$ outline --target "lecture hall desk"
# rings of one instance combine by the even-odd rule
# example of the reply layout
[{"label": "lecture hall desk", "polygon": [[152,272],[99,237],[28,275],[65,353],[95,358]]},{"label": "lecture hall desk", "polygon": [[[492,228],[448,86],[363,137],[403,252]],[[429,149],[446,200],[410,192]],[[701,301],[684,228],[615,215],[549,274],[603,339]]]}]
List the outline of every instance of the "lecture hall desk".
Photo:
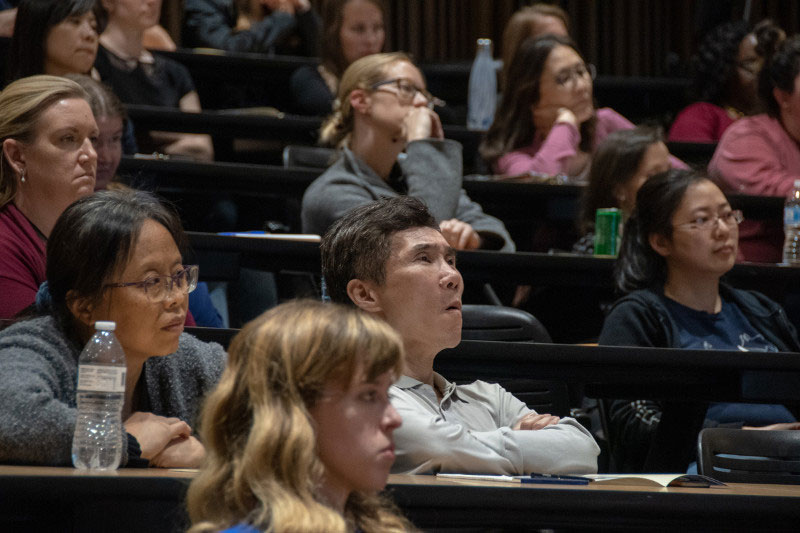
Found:
[{"label": "lecture hall desk", "polygon": [[[726,487],[709,489],[624,487],[620,486],[585,486],[522,485],[493,482],[439,480],[431,476],[391,475],[388,491],[409,518],[420,528],[459,527],[513,531],[559,527],[586,529],[713,531],[796,531],[800,518],[800,486],[730,484]],[[181,531],[179,520],[184,517],[183,498],[193,472],[150,469],[125,469],[105,475],[87,475],[68,468],[0,466],[0,531],[89,531],[140,532]]]}]

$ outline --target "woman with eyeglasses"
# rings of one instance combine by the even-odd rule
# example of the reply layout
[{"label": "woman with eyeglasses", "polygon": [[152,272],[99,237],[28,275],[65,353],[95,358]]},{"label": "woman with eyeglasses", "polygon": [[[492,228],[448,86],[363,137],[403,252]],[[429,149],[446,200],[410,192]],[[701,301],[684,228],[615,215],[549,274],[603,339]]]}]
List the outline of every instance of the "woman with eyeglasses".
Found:
[{"label": "woman with eyeglasses", "polygon": [[129,191],[100,191],[69,206],[57,221],[47,243],[47,281],[36,296],[36,317],[17,322],[0,332],[0,463],[69,465],[76,414],[76,387],[79,353],[92,335],[95,321],[115,321],[115,333],[126,355],[127,370],[123,419],[127,435],[122,462],[128,466],[197,467],[204,454],[204,447],[192,434],[192,428],[201,400],[220,378],[226,358],[220,345],[205,343],[182,333],[188,305],[188,295],[197,283],[197,266],[183,266],[179,247],[184,239],[179,218],[148,193]]},{"label": "woman with eyeglasses", "polygon": [[621,129],[632,129],[634,125],[610,108],[595,109],[593,94],[594,67],[585,63],[574,43],[567,36],[545,35],[540,37],[526,39],[506,67],[504,93],[495,117],[480,148],[481,155],[492,167],[495,172],[510,175],[533,172],[555,175],[580,176],[587,172],[593,150],[609,133]]},{"label": "woman with eyeglasses", "polygon": [[[693,92],[697,100],[679,113],[669,131],[669,141],[708,143],[717,143],[725,130],[738,119],[756,112],[759,106],[757,91],[757,76],[762,63],[756,34],[745,21],[733,21],[720,25],[709,33],[702,41],[693,62],[694,71]],[[763,21],[759,26],[770,25],[771,21]]]},{"label": "woman with eyeglasses", "polygon": [[[798,352],[800,348],[795,329],[780,306],[760,293],[735,289],[720,280],[735,264],[738,246],[738,228],[743,218],[740,211],[732,209],[724,194],[713,182],[698,173],[674,169],[650,178],[639,190],[634,211],[626,224],[615,274],[617,288],[626,295],[614,304],[607,315],[599,340],[600,345],[776,352]],[[661,406],[658,402],[642,400],[632,402],[619,400],[612,403],[610,411],[610,440],[617,469],[635,472],[644,466],[655,440],[661,417]],[[798,429],[794,415],[782,405],[720,403],[711,405],[705,415],[705,427],[723,425],[755,429]],[[667,439],[672,433],[662,432]]]},{"label": "woman with eyeglasses", "polygon": [[302,226],[305,233],[324,234],[330,225],[353,207],[375,201],[382,197],[405,195],[417,197],[424,201],[439,223],[441,231],[451,246],[457,249],[500,249],[513,252],[514,244],[501,221],[484,213],[478,204],[470,200],[462,187],[462,146],[457,142],[445,139],[439,118],[432,108],[439,100],[426,90],[423,76],[407,55],[400,53],[371,55],[357,60],[347,68],[340,83],[334,112],[324,123],[321,132],[321,141],[339,148],[340,154],[336,162],[309,186],[304,195],[302,206]]},{"label": "woman with eyeglasses", "polygon": [[[757,33],[758,42],[764,53],[764,63],[759,75],[758,87],[759,97],[767,112],[739,119],[725,131],[708,166],[709,175],[727,192],[763,196],[787,196],[800,176],[800,35],[785,40],[782,31],[767,27]],[[747,221],[742,228],[742,255],[745,260],[756,262],[781,262],[784,236],[782,220],[776,218],[771,220]]]}]

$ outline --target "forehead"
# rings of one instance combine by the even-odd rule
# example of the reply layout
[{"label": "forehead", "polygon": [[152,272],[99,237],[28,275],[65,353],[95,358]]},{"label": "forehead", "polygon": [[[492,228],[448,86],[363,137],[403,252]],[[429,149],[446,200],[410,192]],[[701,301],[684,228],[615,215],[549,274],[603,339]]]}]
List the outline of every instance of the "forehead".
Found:
[{"label": "forehead", "polygon": [[47,108],[41,115],[37,125],[37,131],[42,132],[46,132],[70,126],[75,127],[82,127],[95,128],[96,126],[89,104],[85,100],[78,98],[68,98],[59,100]]},{"label": "forehead", "polygon": [[690,213],[697,210],[706,209],[715,211],[720,207],[728,204],[726,197],[719,188],[715,184],[708,180],[704,180],[690,185],[686,190],[681,202],[677,208],[676,213]]},{"label": "forehead", "polygon": [[123,128],[123,119],[119,116],[101,116],[96,118],[96,122],[99,129],[101,133],[108,132],[115,132]]},{"label": "forehead", "polygon": [[664,162],[669,162],[669,152],[667,147],[664,142],[659,141],[650,145],[646,150],[642,162],[642,166],[650,166],[657,165]]},{"label": "forehead", "polygon": [[576,51],[570,47],[565,45],[557,45],[549,54],[545,65],[545,69],[551,72],[556,73],[565,68],[571,67],[577,64],[582,64],[583,61]]},{"label": "forehead", "polygon": [[531,36],[536,36],[546,34],[553,34],[567,36],[568,34],[564,22],[560,19],[551,15],[536,15],[532,20],[532,31]]},{"label": "forehead", "polygon": [[391,250],[392,256],[401,255],[405,252],[413,251],[416,247],[424,245],[445,251],[450,249],[448,244],[440,232],[432,228],[424,227],[416,227],[394,233],[391,239]]},{"label": "forehead", "polygon": [[372,2],[368,0],[351,0],[346,3],[342,9],[343,24],[349,24],[357,22],[371,21],[383,19],[380,9]]},{"label": "forehead", "polygon": [[151,219],[144,221],[130,252],[128,261],[123,269],[124,273],[135,273],[163,266],[161,263],[167,262],[171,264],[181,260],[180,252],[172,236],[165,226]]},{"label": "forehead", "polygon": [[386,79],[403,78],[407,79],[420,88],[424,88],[425,84],[420,71],[415,66],[408,62],[403,60],[399,60],[389,65],[386,69],[384,75]]},{"label": "forehead", "polygon": [[738,52],[738,60],[742,61],[747,59],[758,58],[758,55],[756,51],[757,40],[754,34],[748,33],[742,40],[739,45]]}]

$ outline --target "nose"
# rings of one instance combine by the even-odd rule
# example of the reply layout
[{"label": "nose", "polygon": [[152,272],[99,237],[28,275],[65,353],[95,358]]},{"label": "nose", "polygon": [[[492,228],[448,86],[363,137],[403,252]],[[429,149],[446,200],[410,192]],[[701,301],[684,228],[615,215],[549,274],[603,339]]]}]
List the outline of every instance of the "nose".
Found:
[{"label": "nose", "polygon": [[463,286],[463,280],[459,271],[452,265],[445,263],[443,274],[440,280],[440,286],[448,289],[461,291]]},{"label": "nose", "polygon": [[422,92],[418,91],[414,94],[413,105],[416,107],[420,107],[427,106],[429,102],[426,96]]},{"label": "nose", "polygon": [[385,431],[392,431],[398,428],[402,425],[402,418],[395,408],[389,403],[388,403],[383,416],[382,424]]},{"label": "nose", "polygon": [[182,306],[185,298],[188,298],[188,294],[173,280],[168,280],[169,285],[166,288],[168,289],[164,298],[163,303],[164,307],[168,309],[176,306]]},{"label": "nose", "polygon": [[81,34],[84,39],[89,40],[93,40],[97,39],[98,35],[96,31],[92,26],[92,24],[88,21],[84,21],[81,25]]},{"label": "nose", "polygon": [[94,147],[91,139],[87,137],[84,141],[79,156],[79,163],[84,164],[89,163],[96,164],[97,158],[97,153]]}]

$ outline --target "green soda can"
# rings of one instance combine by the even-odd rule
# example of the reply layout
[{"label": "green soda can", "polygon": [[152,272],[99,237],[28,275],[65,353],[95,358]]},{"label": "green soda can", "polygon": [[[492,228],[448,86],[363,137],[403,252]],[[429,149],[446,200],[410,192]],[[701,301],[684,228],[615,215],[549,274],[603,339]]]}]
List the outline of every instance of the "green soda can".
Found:
[{"label": "green soda can", "polygon": [[620,225],[622,217],[619,208],[601,208],[596,210],[594,245],[594,255],[599,256],[615,256],[618,254],[620,241]]}]

